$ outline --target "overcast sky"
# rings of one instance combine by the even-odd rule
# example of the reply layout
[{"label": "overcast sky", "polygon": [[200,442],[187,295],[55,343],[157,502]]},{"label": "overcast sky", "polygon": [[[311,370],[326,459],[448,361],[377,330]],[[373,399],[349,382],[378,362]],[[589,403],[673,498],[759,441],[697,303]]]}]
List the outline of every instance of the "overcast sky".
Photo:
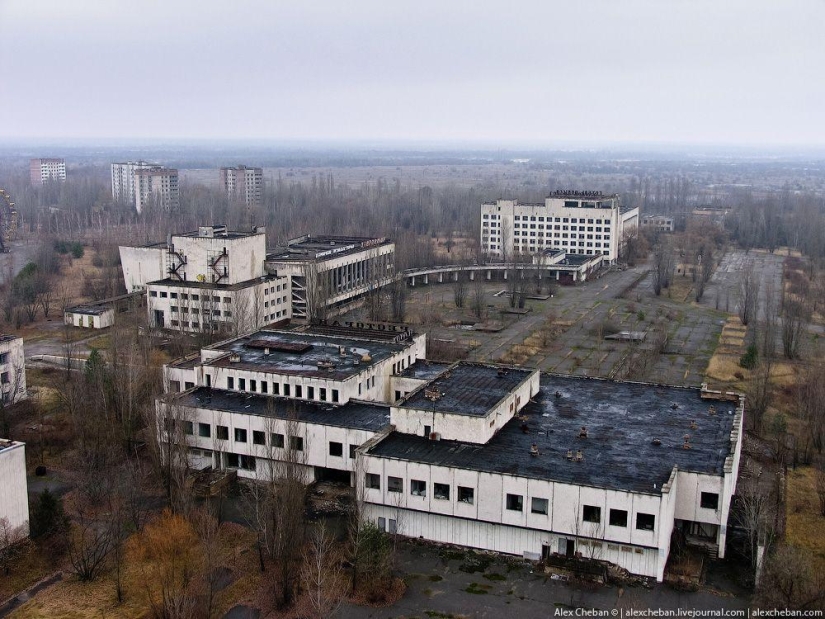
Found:
[{"label": "overcast sky", "polygon": [[600,143],[623,142],[825,145],[825,0],[543,0],[529,1],[269,0],[0,0],[0,138],[257,138],[277,140],[413,140],[552,145],[560,141]]}]

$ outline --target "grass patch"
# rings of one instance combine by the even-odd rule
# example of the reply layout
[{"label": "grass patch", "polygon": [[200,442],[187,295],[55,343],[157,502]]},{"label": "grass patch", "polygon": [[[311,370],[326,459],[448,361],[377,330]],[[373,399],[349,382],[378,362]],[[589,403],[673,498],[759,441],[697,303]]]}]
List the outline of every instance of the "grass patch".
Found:
[{"label": "grass patch", "polygon": [[483,575],[484,578],[491,581],[504,581],[508,578],[506,576],[501,574],[495,573],[487,573]]},{"label": "grass patch", "polygon": [[439,552],[439,557],[445,561],[456,560],[464,560],[466,555],[465,551],[460,550],[456,549],[444,549]]},{"label": "grass patch", "polygon": [[0,577],[0,600],[4,600],[28,588],[55,571],[54,557],[32,542],[27,542],[20,545],[13,560],[9,574]]},{"label": "grass patch", "polygon": [[789,544],[809,550],[819,570],[825,570],[825,518],[819,515],[819,506],[816,485],[815,470],[811,467],[800,467],[789,472],[787,483],[786,520],[786,539]]},{"label": "grass patch", "polygon": [[492,586],[473,582],[465,590],[465,592],[477,595],[483,595],[488,593]]},{"label": "grass patch", "polygon": [[425,610],[423,613],[432,619],[464,619],[467,615],[456,615],[452,613],[445,613],[440,611],[432,610]]},{"label": "grass patch", "polygon": [[439,582],[443,580],[443,577],[437,574],[433,574],[428,577],[428,579],[432,582]]},{"label": "grass patch", "polygon": [[486,571],[488,567],[492,564],[493,560],[492,556],[479,554],[469,551],[465,557],[465,561],[458,569],[463,572],[471,574],[480,572],[482,573]]}]

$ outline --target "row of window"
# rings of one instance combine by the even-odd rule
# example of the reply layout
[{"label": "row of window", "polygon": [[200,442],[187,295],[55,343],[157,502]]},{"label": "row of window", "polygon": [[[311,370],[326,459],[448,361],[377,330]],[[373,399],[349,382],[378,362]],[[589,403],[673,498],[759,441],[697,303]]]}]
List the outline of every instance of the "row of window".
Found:
[{"label": "row of window", "polygon": [[[602,520],[601,507],[588,505],[584,505],[582,509],[582,522],[588,523],[601,524]],[[628,511],[610,508],[608,525],[618,527],[628,527]],[[635,529],[640,530],[654,531],[655,527],[655,515],[639,512],[636,516]],[[543,515],[549,515],[549,500],[541,497],[530,497],[530,509],[532,514]],[[507,510],[520,512],[524,512],[524,495],[507,493],[505,506]],[[433,498],[440,500],[450,500],[451,488],[449,484],[439,483],[433,483]],[[427,482],[423,480],[410,479],[410,495],[423,497],[427,495]],[[469,487],[457,486],[457,498],[459,502],[474,504],[474,489]],[[387,491],[395,493],[403,492],[403,482],[402,478],[387,476]],[[367,473],[365,477],[365,484],[367,488],[381,490],[381,478],[379,474]],[[718,502],[718,495],[707,493],[702,493],[702,506],[706,508],[704,495],[708,495],[707,504],[713,504],[715,509]]]},{"label": "row of window", "polygon": [[[547,225],[546,230],[588,232],[602,232],[603,228],[600,226],[596,226],[594,231],[594,226],[577,226],[557,225],[553,226]],[[545,230],[544,224],[530,224],[528,229],[528,224],[515,224],[513,228],[517,230],[521,229],[525,230],[529,229],[534,230]],[[610,232],[609,227],[605,227],[605,232]]]},{"label": "row of window", "polygon": [[[582,512],[582,522],[597,524],[601,524],[602,520],[601,507],[588,505],[583,505]],[[610,508],[609,513],[608,525],[618,527],[628,527],[628,513],[626,510],[614,509]],[[655,515],[639,512],[636,516],[635,528],[639,530],[644,530],[653,531],[655,527]]]},{"label": "row of window", "polygon": [[[285,448],[285,435],[280,433],[269,433],[269,446],[276,448]],[[328,452],[330,456],[343,457],[343,442],[329,441],[328,446]],[[212,424],[198,422],[197,427],[198,436],[202,438],[212,438]],[[249,434],[245,428],[233,428],[233,440],[238,443],[247,443]],[[252,445],[267,446],[265,431],[252,430]],[[304,441],[303,437],[289,435],[290,448],[296,451],[304,451]],[[229,426],[217,425],[215,437],[219,440],[229,440]],[[194,435],[195,428],[193,422],[185,421],[184,430],[187,435]],[[349,457],[354,460],[356,449],[360,446],[355,444],[349,444]]]},{"label": "row of window", "polygon": [[[293,385],[289,383],[282,383],[272,382],[272,394],[292,397],[294,387],[294,397],[301,399],[316,400],[316,388],[313,386],[306,386],[306,398],[304,398],[304,385]],[[239,391],[246,391],[265,394],[269,394],[269,383],[265,381],[259,381],[255,379],[249,379],[249,389],[247,389],[247,379],[238,377],[237,382]],[[340,401],[339,392],[338,388],[329,390],[331,396],[328,400],[328,389],[324,387],[319,387],[317,400],[325,402],[329,401],[336,403]],[[227,379],[227,389],[231,390],[235,390],[235,377],[228,376]],[[207,386],[210,386],[212,376],[208,376]]]},{"label": "row of window", "polygon": [[[514,221],[546,222],[584,224],[610,226],[612,222],[608,219],[578,218],[561,217],[527,216],[514,215]],[[482,214],[482,220],[495,220],[502,218],[498,215]]]},{"label": "row of window", "polygon": [[[167,291],[150,291],[150,296],[153,297],[167,298],[185,300],[189,300],[190,296],[188,293],[179,293],[181,294],[175,292],[167,293]],[[191,294],[191,301],[200,301],[200,294]],[[215,303],[221,302],[221,297],[217,296],[212,296],[211,301]],[[223,302],[231,305],[232,301],[231,297],[223,297]],[[203,301],[207,302],[211,300],[209,295],[204,295]]]},{"label": "row of window", "polygon": [[[451,488],[449,484],[437,483],[433,483],[433,498],[441,500],[450,500]],[[457,501],[465,503],[474,504],[474,488],[457,486]],[[414,496],[427,496],[427,482],[422,480],[410,480],[410,494]],[[403,492],[403,479],[398,477],[387,476],[387,492],[399,493]],[[367,473],[365,476],[365,484],[367,488],[380,490],[381,486],[381,477],[379,474]]]}]

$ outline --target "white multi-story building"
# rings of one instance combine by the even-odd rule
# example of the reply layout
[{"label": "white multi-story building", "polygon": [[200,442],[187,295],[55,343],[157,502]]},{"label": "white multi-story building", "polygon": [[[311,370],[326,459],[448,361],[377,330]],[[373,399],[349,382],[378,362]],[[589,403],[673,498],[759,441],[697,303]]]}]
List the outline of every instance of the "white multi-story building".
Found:
[{"label": "white multi-story building", "polygon": [[265,228],[256,228],[248,232],[227,230],[225,226],[204,226],[193,232],[169,236],[167,243],[138,247],[122,246],[120,250],[125,283],[128,291],[146,290],[149,322],[151,326],[191,332],[226,331],[236,333],[248,332],[270,323],[290,318],[290,279],[265,269],[266,249]]},{"label": "white multi-story building", "polygon": [[306,235],[289,241],[285,246],[276,249],[267,255],[267,270],[290,278],[292,317],[303,320],[317,319],[352,302],[366,294],[392,282],[395,276],[394,243],[384,238],[352,237],[326,235],[316,236]]},{"label": "white multi-story building", "polygon": [[[737,478],[742,437],[743,397],[697,390],[568,377],[542,376],[540,393],[518,400],[517,390],[510,392],[510,410],[485,402],[478,396],[504,380],[493,371],[478,368],[443,376],[390,408],[395,431],[385,430],[361,448],[357,482],[367,512],[382,528],[408,536],[540,559],[556,555],[606,561],[662,581],[674,532],[687,542],[724,557],[728,516]],[[506,419],[498,433],[484,433],[479,418],[498,427],[501,414]],[[429,391],[435,399],[431,418],[426,416]],[[410,409],[415,413],[409,427]]]},{"label": "white multi-story building", "polygon": [[5,405],[12,404],[26,397],[27,393],[23,339],[13,335],[0,335],[0,390],[2,390],[2,400]]},{"label": "white multi-story building", "polygon": [[148,290],[149,323],[159,327],[196,331],[227,329],[240,334],[290,317],[304,321],[323,318],[371,291],[394,281],[394,243],[382,238],[346,237],[341,236],[299,237],[267,254],[264,228],[256,228],[251,232],[228,231],[225,226],[203,226],[196,232],[170,236],[167,242],[138,247],[122,246],[120,252],[125,284],[128,292]]},{"label": "white multi-story building", "polygon": [[601,255],[604,262],[613,263],[619,258],[622,248],[622,240],[625,234],[639,225],[639,209],[620,206],[618,195],[603,195],[599,192],[581,192],[559,191],[546,198],[543,204],[522,204],[515,200],[499,200],[493,203],[484,203],[481,207],[481,248],[491,257],[508,260],[520,255],[536,254],[546,249],[559,249],[569,254]]},{"label": "white multi-story building", "polygon": [[248,206],[261,205],[263,195],[263,168],[240,165],[236,167],[221,167],[219,179],[221,189],[233,200],[238,201]]},{"label": "white multi-story building", "polygon": [[737,394],[594,379],[541,375],[535,370],[460,362],[452,365],[427,363],[423,340],[405,332],[378,331],[331,335],[322,328],[304,333],[264,331],[216,345],[164,368],[167,393],[157,404],[162,441],[171,428],[188,445],[191,465],[235,469],[242,477],[260,479],[279,474],[285,461],[299,466],[306,481],[333,478],[351,481],[366,516],[383,529],[406,536],[523,556],[530,559],[574,557],[612,562],[634,573],[662,580],[673,536],[724,558],[729,510],[735,489],[741,449],[744,400]]},{"label": "white multi-story building", "polygon": [[165,211],[176,212],[180,204],[179,199],[178,170],[154,166],[147,168],[138,168],[133,170],[134,178],[134,191],[135,207],[138,213],[142,212],[148,202],[152,199],[156,206]]},{"label": "white multi-story building", "polygon": [[195,467],[236,468],[240,476],[266,479],[286,450],[293,449],[307,481],[335,475],[349,481],[355,465],[355,450],[389,422],[389,407],[384,403],[423,381],[399,377],[425,356],[425,337],[391,325],[372,325],[375,329],[349,329],[333,326],[317,327],[305,332],[266,330],[204,348],[199,353],[165,366],[164,381],[168,394],[157,402],[158,416],[176,421],[158,426],[182,428]]},{"label": "white multi-story building", "polygon": [[0,438],[0,485],[3,497],[0,501],[0,552],[7,543],[14,543],[25,538],[29,532],[29,512],[26,471],[25,444]]},{"label": "white multi-story building", "polygon": [[161,165],[138,160],[137,162],[129,162],[111,163],[111,170],[112,194],[114,201],[137,207],[136,203],[135,182],[135,171],[146,169],[162,169]]},{"label": "white multi-story building", "polygon": [[48,181],[66,181],[66,170],[64,158],[39,158],[30,160],[30,179],[32,186],[39,186]]}]

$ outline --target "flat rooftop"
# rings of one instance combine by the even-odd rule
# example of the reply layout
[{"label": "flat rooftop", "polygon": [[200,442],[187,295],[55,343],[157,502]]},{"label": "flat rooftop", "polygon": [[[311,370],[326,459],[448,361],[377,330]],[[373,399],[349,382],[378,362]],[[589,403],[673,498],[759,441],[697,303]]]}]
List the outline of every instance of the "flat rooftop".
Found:
[{"label": "flat rooftop", "polygon": [[327,379],[341,381],[357,375],[413,345],[411,340],[403,343],[394,343],[358,338],[347,338],[318,334],[287,331],[262,330],[251,335],[208,347],[212,349],[239,355],[240,361],[230,362],[230,355],[209,361],[205,365],[220,367],[232,367],[243,370]]},{"label": "flat rooftop", "polygon": [[[372,454],[389,458],[587,486],[659,495],[674,466],[680,470],[722,476],[725,460],[730,453],[730,436],[736,412],[736,403],[702,400],[698,389],[614,382],[608,380],[541,375],[541,392],[521,412],[528,420],[513,419],[485,445],[455,441],[432,441],[422,437],[394,432],[370,450]],[[567,452],[580,450],[584,454],[581,462],[567,460]],[[534,442],[541,454],[533,457],[529,451]],[[690,449],[683,448],[685,434],[690,435]],[[582,426],[587,427],[587,438],[578,438]]]},{"label": "flat rooftop", "polygon": [[430,380],[436,378],[447,370],[453,363],[440,362],[423,360],[418,360],[403,370],[398,376],[418,379],[421,380]]},{"label": "flat rooftop", "polygon": [[0,453],[4,450],[18,445],[22,445],[22,443],[14,441],[8,439],[4,439],[0,438]]},{"label": "flat rooftop", "polygon": [[87,315],[91,315],[95,316],[104,314],[108,311],[113,311],[113,308],[103,305],[81,305],[72,307],[66,309],[67,314],[68,313]]},{"label": "flat rooftop", "polygon": [[390,409],[388,404],[359,401],[351,401],[342,405],[297,401],[292,399],[243,393],[204,387],[198,387],[190,391],[170,395],[168,400],[179,406],[191,408],[201,408],[232,413],[239,413],[279,419],[294,419],[301,422],[376,432],[388,424],[390,420]]},{"label": "flat rooftop", "polygon": [[[528,378],[534,371],[472,363],[459,362],[440,374],[432,381],[414,391],[396,405],[396,407],[473,416],[484,416],[497,404]],[[430,396],[436,391],[440,394],[436,399]]]},{"label": "flat rooftop", "polygon": [[266,275],[259,277],[243,281],[232,284],[226,284],[205,282],[201,282],[196,280],[181,280],[169,278],[147,282],[147,286],[162,286],[208,290],[223,291],[230,291],[239,290],[254,286],[265,281],[276,281],[283,278],[273,275]]},{"label": "flat rooftop", "polygon": [[383,237],[365,237],[326,235],[306,235],[288,241],[286,245],[268,251],[267,261],[277,262],[310,260],[335,257],[353,253],[372,247],[389,244],[393,242]]},{"label": "flat rooftop", "polygon": [[223,226],[205,226],[204,228],[211,230],[211,236],[203,234],[202,230],[198,230],[171,235],[173,239],[177,237],[195,238],[233,239],[243,238],[265,233],[255,230],[243,231],[233,230],[228,230]]},{"label": "flat rooftop", "polygon": [[556,264],[559,266],[581,266],[593,260],[603,258],[602,254],[594,254],[590,255],[584,254],[565,254],[564,258]]}]

